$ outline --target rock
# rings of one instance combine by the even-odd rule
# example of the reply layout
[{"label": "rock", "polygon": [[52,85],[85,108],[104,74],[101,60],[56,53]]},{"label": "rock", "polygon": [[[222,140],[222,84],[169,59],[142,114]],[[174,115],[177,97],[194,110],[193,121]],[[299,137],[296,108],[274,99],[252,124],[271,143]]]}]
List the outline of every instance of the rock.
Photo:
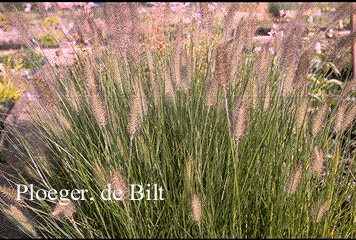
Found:
[{"label": "rock", "polygon": [[[45,148],[43,145],[42,137],[35,133],[34,130],[33,117],[37,114],[42,119],[48,117],[49,108],[55,107],[57,101],[53,95],[52,95],[50,79],[54,79],[55,77],[51,67],[47,64],[39,69],[33,76],[28,76],[26,81],[23,77],[21,81],[17,81],[15,85],[20,88],[26,90],[12,107],[6,116],[4,122],[3,121],[4,128],[0,137],[0,162],[4,162],[12,166],[22,169],[23,163],[30,160],[22,158],[27,154],[20,154],[25,152],[23,145],[16,137],[18,135],[23,137],[25,141],[31,145],[36,151],[36,155],[46,157]],[[68,70],[67,66],[62,66],[55,70],[62,79]]]},{"label": "rock", "polygon": [[23,162],[28,160],[22,158],[20,153],[25,150],[18,141],[16,137],[16,132],[22,136],[40,151],[41,151],[40,146],[36,144],[38,144],[40,140],[38,136],[33,133],[33,123],[31,117],[31,112],[34,112],[36,109],[39,110],[39,102],[37,98],[32,94],[28,92],[22,95],[13,107],[12,107],[4,121],[4,129],[0,139],[0,149],[1,151],[0,156],[3,162],[5,162],[10,165],[20,167],[22,166]]}]

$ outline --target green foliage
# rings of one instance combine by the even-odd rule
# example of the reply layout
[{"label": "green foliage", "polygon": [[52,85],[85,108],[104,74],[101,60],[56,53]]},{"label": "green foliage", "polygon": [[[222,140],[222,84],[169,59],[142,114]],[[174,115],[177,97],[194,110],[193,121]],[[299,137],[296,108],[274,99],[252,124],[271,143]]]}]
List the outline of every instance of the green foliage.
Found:
[{"label": "green foliage", "polygon": [[[2,76],[0,83],[0,102],[3,103],[7,101],[14,103],[20,96],[20,90],[16,88],[10,80],[8,73],[9,69],[7,66],[0,63],[0,72]],[[18,65],[17,65],[11,70],[16,71],[17,71],[21,68],[22,64]]]},{"label": "green foliage", "polygon": [[19,90],[14,87],[13,85],[6,82],[0,82],[0,102],[11,101],[9,102],[15,103],[16,101],[20,97]]},{"label": "green foliage", "polygon": [[58,47],[58,44],[55,38],[55,37],[48,33],[45,33],[38,37],[37,38],[37,39],[41,47],[47,48],[51,48]]},{"label": "green foliage", "polygon": [[43,56],[39,53],[33,50],[29,49],[25,49],[23,52],[24,61],[23,62],[23,67],[26,68],[30,69],[34,69],[39,66],[40,66],[43,58]]},{"label": "green foliage", "polygon": [[288,2],[272,2],[270,3],[269,4],[269,11],[272,15],[277,16],[279,15],[279,10],[289,10],[294,9],[296,3]]},{"label": "green foliage", "polygon": [[27,49],[23,49],[21,50],[15,54],[11,54],[0,56],[0,63],[3,63],[7,68],[12,69],[19,69],[23,68],[28,69],[33,69],[41,64],[42,58],[43,58],[41,54],[36,52],[35,50]]},{"label": "green foliage", "polygon": [[40,26],[44,27],[45,28],[53,27],[54,25],[59,23],[60,21],[58,16],[48,16],[50,17],[46,17],[40,20]]},{"label": "green foliage", "polygon": [[22,67],[23,63],[22,59],[16,59],[14,55],[12,54],[8,54],[10,55],[6,55],[0,56],[0,63],[4,64],[6,67],[12,69],[18,66],[18,67]]},{"label": "green foliage", "polygon": [[343,82],[340,80],[341,74],[339,70],[334,63],[326,61],[322,61],[321,59],[313,59],[310,64],[310,72],[308,76],[308,82],[311,86],[310,95],[319,102],[329,101],[335,104],[341,93]]}]

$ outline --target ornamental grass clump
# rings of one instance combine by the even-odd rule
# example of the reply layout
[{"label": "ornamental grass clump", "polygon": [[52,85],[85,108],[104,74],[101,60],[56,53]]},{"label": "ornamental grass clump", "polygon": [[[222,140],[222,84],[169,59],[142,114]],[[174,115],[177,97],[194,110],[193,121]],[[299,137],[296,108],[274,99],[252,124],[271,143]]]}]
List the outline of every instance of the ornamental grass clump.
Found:
[{"label": "ornamental grass clump", "polygon": [[[40,135],[45,158],[39,156],[36,148],[14,130],[17,141],[25,150],[20,153],[25,166],[33,171],[31,176],[6,176],[16,184],[33,184],[38,190],[85,189],[84,200],[71,200],[68,205],[58,205],[58,200],[25,200],[20,209],[26,213],[26,219],[15,206],[12,193],[0,187],[0,206],[7,215],[20,215],[18,227],[32,237],[65,238],[272,238],[299,237],[356,237],[356,230],[353,226],[356,200],[352,174],[343,174],[342,160],[354,157],[346,143],[350,141],[355,113],[351,103],[348,110],[342,110],[341,99],[334,105],[312,101],[313,86],[304,81],[309,54],[301,55],[298,42],[302,37],[303,24],[286,29],[287,40],[281,42],[282,46],[272,53],[267,44],[259,54],[252,40],[255,24],[248,25],[250,17],[238,21],[224,18],[224,12],[211,3],[197,7],[180,3],[152,3],[150,7],[142,9],[130,3],[105,3],[109,27],[114,27],[113,32],[108,32],[108,44],[102,46],[102,52],[92,57],[90,51],[84,55],[79,49],[76,53],[77,62],[59,77],[50,78],[46,85],[55,100],[55,108],[48,108],[33,119],[34,126],[28,132]],[[333,125],[344,118],[348,126],[338,123],[335,132]],[[235,17],[237,5],[230,9],[228,14]],[[73,87],[76,101],[68,95]],[[224,24],[234,33],[225,32]],[[50,172],[44,163],[44,158],[50,166]],[[175,19],[174,25],[169,22],[170,18]],[[328,200],[320,205],[320,199]],[[207,8],[212,14],[207,17]],[[203,20],[206,27],[200,28]]]}]

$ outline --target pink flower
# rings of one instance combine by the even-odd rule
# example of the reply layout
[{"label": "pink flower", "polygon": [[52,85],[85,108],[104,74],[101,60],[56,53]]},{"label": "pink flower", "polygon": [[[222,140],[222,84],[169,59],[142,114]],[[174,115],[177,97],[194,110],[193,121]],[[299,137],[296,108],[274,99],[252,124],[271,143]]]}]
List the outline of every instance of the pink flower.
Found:
[{"label": "pink flower", "polygon": [[140,14],[144,14],[148,12],[147,11],[146,8],[142,7],[143,8],[139,8],[138,11]]},{"label": "pink flower", "polygon": [[43,2],[43,5],[46,11],[50,10],[48,9],[52,7],[52,3],[50,2]]},{"label": "pink flower", "polygon": [[183,19],[183,23],[187,24],[191,22],[191,19],[188,17],[184,17]]},{"label": "pink flower", "polygon": [[315,15],[316,16],[321,16],[321,11],[322,10],[318,9]]},{"label": "pink flower", "polygon": [[216,9],[217,3],[210,3],[209,2],[208,7],[210,11],[214,11]]},{"label": "pink flower", "polygon": [[176,2],[172,2],[170,3],[170,7],[172,11],[172,12],[176,13],[180,13],[185,12],[185,7],[183,3]]},{"label": "pink flower", "polygon": [[153,5],[152,9],[152,15],[157,22],[161,22],[165,17],[164,15],[166,4],[165,2],[161,3],[163,2],[155,2],[151,4]]},{"label": "pink flower", "polygon": [[197,21],[198,24],[202,23],[201,22],[201,13],[198,11],[197,11],[192,14],[192,18]]}]

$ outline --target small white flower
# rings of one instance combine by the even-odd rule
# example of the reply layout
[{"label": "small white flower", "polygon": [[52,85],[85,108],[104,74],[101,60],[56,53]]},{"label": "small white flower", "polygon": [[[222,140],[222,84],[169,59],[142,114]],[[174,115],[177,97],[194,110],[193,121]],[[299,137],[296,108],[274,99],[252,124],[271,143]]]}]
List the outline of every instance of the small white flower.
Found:
[{"label": "small white flower", "polygon": [[310,23],[313,23],[313,16],[309,16],[308,20],[306,20]]},{"label": "small white flower", "polygon": [[267,35],[272,36],[276,34],[276,31],[273,29],[270,29],[272,30],[267,33],[269,34]]},{"label": "small white flower", "polygon": [[285,15],[285,10],[284,9],[280,9],[279,12],[279,16],[284,17]]},{"label": "small white flower", "polygon": [[322,53],[321,46],[320,42],[317,42],[315,46],[315,51],[316,49],[317,54],[321,54]]},{"label": "small white flower", "polygon": [[273,47],[269,47],[268,49],[271,54],[274,55],[275,53],[275,52]]},{"label": "small white flower", "polygon": [[262,48],[260,47],[262,46],[259,46],[255,48],[256,53],[257,52],[260,52]]},{"label": "small white flower", "polygon": [[315,15],[316,16],[321,16],[321,9],[318,9]]},{"label": "small white flower", "polygon": [[24,11],[26,12],[30,12],[31,10],[32,4],[27,3],[26,2]]},{"label": "small white flower", "polygon": [[326,33],[327,37],[332,38],[334,35],[334,30],[332,29],[328,29],[330,30]]},{"label": "small white flower", "polygon": [[344,28],[343,20],[340,20],[339,23],[339,28],[342,29]]}]

